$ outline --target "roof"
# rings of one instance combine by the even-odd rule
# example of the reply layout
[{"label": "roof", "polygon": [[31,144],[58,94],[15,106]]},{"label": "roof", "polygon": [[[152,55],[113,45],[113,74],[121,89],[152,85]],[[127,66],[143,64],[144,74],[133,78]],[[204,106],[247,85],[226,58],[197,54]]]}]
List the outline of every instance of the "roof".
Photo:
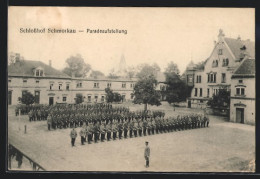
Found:
[{"label": "roof", "polygon": [[249,59],[244,59],[242,62],[235,71],[233,75],[232,74],[232,78],[235,77],[254,77],[255,75],[255,59],[251,59],[247,58]]},{"label": "roof", "polygon": [[240,59],[241,52],[240,47],[241,49],[244,45],[246,47],[246,51],[251,58],[255,58],[255,43],[253,41],[247,40],[243,40],[231,38],[224,38],[225,41],[234,55],[236,59]]},{"label": "roof", "polygon": [[71,78],[71,77],[64,73],[51,67],[52,66],[47,65],[40,61],[22,60],[23,61],[16,62],[8,66],[8,76],[13,76],[30,77],[34,77],[34,69],[39,67],[43,68],[45,77],[58,78]]}]

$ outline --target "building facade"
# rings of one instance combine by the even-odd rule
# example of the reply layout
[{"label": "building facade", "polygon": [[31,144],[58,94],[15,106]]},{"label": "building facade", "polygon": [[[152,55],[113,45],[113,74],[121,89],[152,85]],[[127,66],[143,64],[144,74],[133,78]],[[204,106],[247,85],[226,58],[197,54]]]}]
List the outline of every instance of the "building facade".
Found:
[{"label": "building facade", "polygon": [[234,73],[231,78],[231,87],[230,108],[230,121],[238,123],[255,124],[255,100],[256,96],[255,89],[255,61],[254,59],[246,58],[248,59],[244,59],[240,66],[238,67]]},{"label": "building facade", "polygon": [[[53,68],[51,64],[47,65],[39,61],[18,60],[14,63],[9,65],[8,70],[8,105],[14,105],[19,104],[18,98],[22,96],[25,91],[31,92],[35,97],[35,104],[48,104],[50,105],[58,103],[75,103],[75,99],[79,97],[83,98],[82,101],[91,103],[94,102],[105,102],[106,98],[105,88],[109,88],[115,92],[119,93],[122,97],[122,102],[134,100],[132,95],[135,84],[138,79],[136,78],[129,78],[125,77],[113,79],[104,76],[95,78],[91,77],[85,78],[81,78],[71,77]],[[162,77],[158,78],[159,84],[156,86],[156,90],[165,90],[165,84]],[[165,97],[160,98],[163,100]]]},{"label": "building facade", "polygon": [[191,97],[187,98],[188,106],[195,108],[205,108],[209,99],[213,97],[214,94],[217,94],[220,89],[225,89],[230,91],[231,87],[231,77],[237,68],[245,58],[250,57],[254,58],[255,54],[255,46],[253,41],[247,40],[243,40],[239,37],[236,39],[230,38],[226,38],[222,30],[220,29],[218,37],[218,42],[215,42],[215,45],[209,57],[203,64],[203,68],[196,69],[196,67],[191,70],[195,69],[194,74],[194,86],[191,92]]}]

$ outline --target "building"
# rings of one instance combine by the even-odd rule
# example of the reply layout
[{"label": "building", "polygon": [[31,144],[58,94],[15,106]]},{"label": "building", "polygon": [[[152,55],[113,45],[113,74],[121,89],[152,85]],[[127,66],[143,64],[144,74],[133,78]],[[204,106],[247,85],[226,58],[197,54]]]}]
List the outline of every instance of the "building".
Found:
[{"label": "building", "polygon": [[233,122],[251,124],[255,124],[255,70],[255,59],[252,59],[248,58],[243,60],[243,61],[235,71],[231,78],[231,82],[230,113],[230,121]]},{"label": "building", "polygon": [[[104,76],[91,77],[83,78],[78,78],[73,76],[69,76],[55,69],[51,65],[51,60],[48,66],[42,62],[38,61],[20,60],[18,53],[17,55],[16,61],[8,66],[8,105],[14,105],[19,104],[18,98],[22,96],[26,90],[30,92],[35,96],[35,104],[48,104],[50,105],[58,103],[75,103],[75,98],[82,98],[79,100],[86,102],[92,103],[93,102],[105,102],[106,93],[105,92],[105,88],[109,88],[115,92],[119,93],[122,97],[122,101],[129,101],[133,100],[133,91],[137,78],[129,78],[125,77],[113,78],[112,79]],[[156,90],[165,90],[165,86],[164,79],[161,74],[158,78],[159,83],[156,88]],[[162,101],[163,99],[166,97],[162,97]]]},{"label": "building", "polygon": [[[241,40],[240,36],[236,39],[230,38],[225,37],[223,32],[220,28],[218,38],[218,42],[214,42],[215,44],[213,49],[209,57],[204,63],[200,64],[200,68],[195,68],[187,69],[187,73],[192,73],[193,77],[194,86],[191,92],[191,96],[187,99],[188,106],[196,108],[205,108],[209,99],[213,97],[213,95],[218,93],[219,89],[231,90],[231,77],[233,73],[241,63],[244,59],[248,57],[255,58],[255,45],[253,41],[247,40]],[[187,74],[187,78],[190,78]]]}]

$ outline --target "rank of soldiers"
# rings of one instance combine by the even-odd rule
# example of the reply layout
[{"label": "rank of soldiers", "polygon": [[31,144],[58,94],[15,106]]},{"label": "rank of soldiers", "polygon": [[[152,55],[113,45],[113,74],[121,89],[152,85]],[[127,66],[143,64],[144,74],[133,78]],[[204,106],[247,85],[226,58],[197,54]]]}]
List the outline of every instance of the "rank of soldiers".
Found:
[{"label": "rank of soldiers", "polygon": [[81,143],[83,146],[85,142],[91,143],[92,142],[97,142],[100,140],[101,142],[113,140],[125,138],[131,138],[157,134],[183,130],[208,127],[209,125],[209,121],[208,117],[201,114],[192,114],[188,115],[166,118],[162,116],[155,116],[151,115],[141,116],[137,115],[133,117],[119,119],[105,120],[101,121],[97,120],[86,122],[83,123],[82,127],[79,132],[81,139]]}]

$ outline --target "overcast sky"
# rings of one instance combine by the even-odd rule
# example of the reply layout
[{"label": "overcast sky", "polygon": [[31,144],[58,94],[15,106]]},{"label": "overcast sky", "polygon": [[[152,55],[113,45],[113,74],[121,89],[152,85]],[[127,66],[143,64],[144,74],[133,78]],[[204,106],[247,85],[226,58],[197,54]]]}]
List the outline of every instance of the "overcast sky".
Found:
[{"label": "overcast sky", "polygon": [[[163,71],[170,61],[176,62],[182,74],[185,69],[187,64],[192,60],[196,63],[208,58],[214,47],[214,40],[216,40],[220,27],[227,37],[237,38],[239,34],[242,39],[250,39],[254,41],[255,37],[255,13],[254,9],[228,8],[128,8],[62,7],[9,7],[8,52],[20,53],[26,60],[38,60],[47,63],[50,59],[54,68],[61,69],[65,67],[65,60],[72,55],[81,54],[85,61],[91,65],[93,69],[101,71],[106,74],[119,63],[122,53],[125,57],[126,62],[128,66],[144,63],[157,63]],[[20,28],[67,28],[79,30],[85,30],[84,33],[68,34],[42,34],[20,33]],[[92,29],[119,29],[127,30],[127,35],[121,34],[90,34],[86,33],[87,28]]]}]

